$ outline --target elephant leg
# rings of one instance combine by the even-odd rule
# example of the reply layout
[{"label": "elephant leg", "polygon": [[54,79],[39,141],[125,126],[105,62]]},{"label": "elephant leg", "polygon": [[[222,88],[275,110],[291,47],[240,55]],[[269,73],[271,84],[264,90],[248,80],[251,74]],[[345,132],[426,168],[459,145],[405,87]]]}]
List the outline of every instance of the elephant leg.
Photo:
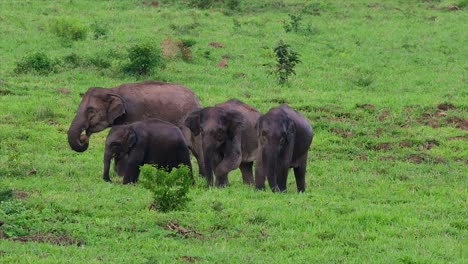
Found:
[{"label": "elephant leg", "polygon": [[285,165],[281,166],[278,166],[277,176],[276,180],[277,184],[277,186],[280,192],[286,192],[287,188],[287,180],[289,168]]},{"label": "elephant leg", "polygon": [[222,175],[216,176],[216,181],[215,183],[217,187],[226,187],[229,183],[228,178],[228,174],[226,174]]},{"label": "elephant leg", "polygon": [[123,184],[136,183],[140,172],[138,164],[129,164],[126,166],[127,168],[125,172],[123,180]]},{"label": "elephant leg", "polygon": [[251,185],[254,183],[253,170],[252,171],[253,166],[253,162],[243,162],[245,163],[241,163],[239,167],[240,168],[243,180],[244,183],[247,184]]},{"label": "elephant leg", "polygon": [[261,160],[258,160],[256,164],[255,173],[255,189],[258,190],[265,190],[265,174],[263,168],[263,166]]},{"label": "elephant leg", "polygon": [[306,172],[307,156],[306,154],[305,156],[301,161],[299,165],[299,166],[294,168],[294,173],[295,175],[297,188],[298,192],[304,192],[306,187],[305,176]]}]

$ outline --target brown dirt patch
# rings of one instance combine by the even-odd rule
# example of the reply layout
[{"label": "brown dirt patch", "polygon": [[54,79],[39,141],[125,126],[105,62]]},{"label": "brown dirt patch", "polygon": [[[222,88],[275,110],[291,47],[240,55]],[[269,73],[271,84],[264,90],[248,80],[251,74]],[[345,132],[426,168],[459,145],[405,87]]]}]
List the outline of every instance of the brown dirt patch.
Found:
[{"label": "brown dirt patch", "polygon": [[421,149],[427,150],[431,149],[436,146],[438,146],[441,144],[436,140],[427,140],[429,141],[425,141],[421,147]]},{"label": "brown dirt patch", "polygon": [[329,131],[335,134],[337,134],[341,136],[346,138],[351,137],[355,136],[354,135],[352,131],[342,129],[338,128],[333,128]]},{"label": "brown dirt patch", "polygon": [[58,88],[56,91],[62,94],[70,94],[71,92],[69,89],[65,88]]},{"label": "brown dirt patch", "polygon": [[356,155],[355,154],[356,159],[366,161],[368,160],[368,158],[367,154],[361,153]]},{"label": "brown dirt patch", "polygon": [[447,5],[447,10],[450,11],[459,11],[460,9],[458,6],[454,5],[449,5],[448,7]]},{"label": "brown dirt patch", "polygon": [[396,157],[392,156],[382,156],[384,157],[380,157],[379,160],[386,161],[396,161],[397,159]]},{"label": "brown dirt patch", "polygon": [[40,234],[38,235],[22,236],[9,238],[10,240],[24,243],[29,242],[48,243],[65,246],[77,244],[75,245],[81,245],[82,243],[73,238],[64,235],[44,234]]},{"label": "brown dirt patch", "polygon": [[176,57],[179,53],[180,49],[178,45],[178,42],[174,40],[173,39],[171,36],[168,36],[167,38],[162,41],[161,45],[162,55],[167,58],[172,58]]},{"label": "brown dirt patch", "polygon": [[367,103],[365,104],[357,104],[356,106],[357,108],[369,110],[373,111],[377,108],[372,104]]},{"label": "brown dirt patch", "polygon": [[462,117],[458,117],[454,116],[456,117],[451,117],[446,120],[448,124],[456,125],[455,126],[455,127],[463,130],[468,130],[468,119],[460,118]]},{"label": "brown dirt patch", "polygon": [[200,261],[201,259],[200,257],[188,256],[182,256],[181,258],[180,256],[180,260],[185,262],[194,263]]},{"label": "brown dirt patch", "polygon": [[399,146],[403,148],[409,148],[413,146],[413,144],[409,141],[401,141],[400,143],[399,141]]},{"label": "brown dirt patch", "polygon": [[414,163],[419,164],[425,161],[426,159],[427,158],[423,155],[417,154],[413,154],[409,155],[406,159],[408,161]]},{"label": "brown dirt patch", "polygon": [[440,104],[436,107],[440,110],[446,111],[448,110],[457,109],[453,104],[449,103],[443,103],[441,104]]},{"label": "brown dirt patch", "polygon": [[223,58],[217,65],[217,67],[223,68],[228,66],[228,60],[227,58]]},{"label": "brown dirt patch", "polygon": [[25,199],[29,197],[29,193],[24,191],[14,191],[14,196],[19,199]]},{"label": "brown dirt patch", "polygon": [[219,42],[210,42],[208,45],[212,47],[219,48],[224,48],[225,46],[225,45]]},{"label": "brown dirt patch", "polygon": [[378,116],[378,120],[381,121],[381,122],[386,120],[390,114],[391,113],[387,110],[385,110]]},{"label": "brown dirt patch", "polygon": [[447,139],[448,141],[457,140],[466,140],[468,139],[468,135],[463,135],[465,136],[460,136],[448,137]]},{"label": "brown dirt patch", "polygon": [[182,227],[179,224],[170,222],[166,226],[167,229],[174,231],[176,231],[177,234],[181,235],[185,238],[191,238],[189,237],[198,238],[203,238],[203,235],[199,232],[197,230],[193,230]]},{"label": "brown dirt patch", "polygon": [[159,7],[160,3],[158,1],[154,0],[152,1],[145,1],[144,0],[143,5],[154,7]]},{"label": "brown dirt patch", "polygon": [[392,147],[392,143],[388,142],[383,142],[385,143],[380,143],[376,145],[371,146],[371,149],[377,151],[387,151]]}]

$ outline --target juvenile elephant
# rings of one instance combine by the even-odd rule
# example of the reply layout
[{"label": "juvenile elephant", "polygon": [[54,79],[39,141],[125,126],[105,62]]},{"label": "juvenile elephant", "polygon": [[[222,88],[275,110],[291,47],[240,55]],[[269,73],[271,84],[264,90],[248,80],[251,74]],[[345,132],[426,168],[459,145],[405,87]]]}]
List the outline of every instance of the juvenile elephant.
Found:
[{"label": "juvenile elephant", "polygon": [[255,183],[257,189],[265,189],[265,178],[267,178],[270,187],[273,192],[285,192],[289,167],[294,169],[298,192],[305,192],[305,177],[308,151],[313,139],[313,128],[305,117],[287,105],[283,104],[270,110],[259,118],[256,126],[259,145],[259,149],[256,162]]},{"label": "juvenile elephant", "polygon": [[194,135],[201,135],[205,170],[203,174],[207,179],[209,185],[213,185],[213,171],[216,178],[216,186],[225,186],[229,183],[227,176],[229,172],[240,167],[244,183],[253,184],[254,180],[252,170],[253,162],[256,156],[257,146],[257,142],[255,128],[255,124],[260,115],[256,109],[238,100],[232,99],[226,102],[218,104],[213,107],[206,107],[192,112],[185,120],[185,125],[191,130]]},{"label": "juvenile elephant", "polygon": [[[189,129],[183,126],[183,120],[187,114],[196,109],[200,108],[200,102],[196,95],[189,89],[180,85],[156,81],[146,81],[144,82],[123,84],[113,88],[90,88],[84,95],[82,99],[77,112],[72,122],[68,131],[68,142],[72,149],[78,152],[82,152],[87,150],[91,134],[101,131],[108,127],[130,123],[151,118],[157,118],[181,127],[183,133],[189,144],[196,142],[191,134]],[[200,144],[189,145],[197,153],[201,153],[201,148]],[[199,164],[199,168],[203,169],[203,164]]]},{"label": "juvenile elephant", "polygon": [[147,120],[135,122],[128,125],[121,125],[112,127],[107,137],[105,147],[103,180],[110,182],[109,172],[111,160],[114,159],[115,166],[117,174],[124,177],[122,182],[125,184],[137,182],[139,176],[140,168],[143,164],[154,164],[169,170],[182,164],[191,168],[189,150],[183,135],[179,128],[170,123],[157,119],[147,119]]}]

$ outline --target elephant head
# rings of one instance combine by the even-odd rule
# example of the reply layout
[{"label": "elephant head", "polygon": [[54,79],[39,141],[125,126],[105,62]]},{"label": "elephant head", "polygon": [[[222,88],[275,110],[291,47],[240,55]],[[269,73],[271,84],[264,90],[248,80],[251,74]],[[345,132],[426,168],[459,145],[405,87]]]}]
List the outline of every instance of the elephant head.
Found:
[{"label": "elephant head", "polygon": [[[123,158],[133,147],[136,143],[137,139],[137,136],[134,130],[130,127],[126,127],[116,126],[111,129],[108,136],[106,140],[106,144],[104,156],[104,172],[103,179],[106,181],[110,181],[109,172],[112,157],[116,159],[116,165],[118,160]],[[117,172],[119,175],[123,175],[125,168],[117,167]]]},{"label": "elephant head", "polygon": [[[241,144],[242,128],[244,121],[242,116],[239,112],[218,107],[207,107],[202,109],[194,111],[185,119],[185,124],[192,132],[196,136],[201,134],[205,171],[203,174],[207,179],[209,184],[212,185],[213,171],[217,179],[217,185],[227,185],[227,178],[225,177],[229,171],[236,169],[240,165],[242,158]],[[226,178],[224,181],[220,177]]]},{"label": "elephant head", "polygon": [[277,176],[284,173],[287,177],[287,172],[289,168],[289,164],[292,158],[294,147],[294,143],[296,128],[294,121],[289,118],[285,113],[282,113],[277,115],[271,115],[267,114],[260,117],[256,125],[257,135],[259,143],[259,153],[261,162],[256,166],[260,166],[259,170],[262,175],[259,175],[264,181],[265,177],[267,178],[271,189],[274,191],[280,191],[280,190],[277,184]]},{"label": "elephant head", "polygon": [[[78,109],[77,113],[68,130],[68,141],[72,149],[79,152],[87,151],[89,136],[93,133],[101,131],[108,127],[113,125],[117,119],[126,113],[124,100],[118,94],[113,94],[110,89],[98,88],[90,88],[84,95]],[[84,130],[86,134],[82,134]]]}]

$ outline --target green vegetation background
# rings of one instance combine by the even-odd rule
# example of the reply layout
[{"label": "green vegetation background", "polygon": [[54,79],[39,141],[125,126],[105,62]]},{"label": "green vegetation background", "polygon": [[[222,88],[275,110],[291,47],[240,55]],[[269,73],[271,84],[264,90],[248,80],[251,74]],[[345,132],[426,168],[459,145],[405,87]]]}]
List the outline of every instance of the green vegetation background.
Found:
[{"label": "green vegetation background", "polygon": [[[291,0],[214,2],[212,8],[200,9],[193,5],[204,1],[161,1],[137,0],[115,1],[0,1],[0,263],[163,263],[186,262],[215,263],[467,263],[467,204],[468,34],[467,0],[317,1]],[[80,101],[80,94],[93,86],[110,87],[143,79],[159,79],[186,85],[196,91],[205,107],[234,97],[253,105],[263,112],[281,103],[287,103],[305,114],[314,126],[316,133],[309,157],[306,193],[296,194],[294,179],[290,176],[288,193],[253,192],[252,187],[242,185],[238,170],[230,174],[231,187],[206,189],[201,178],[190,192],[191,201],[185,210],[167,213],[150,210],[151,194],[139,185],[123,186],[119,181],[109,184],[101,180],[103,145],[107,131],[92,136],[89,150],[83,153],[72,152],[66,140],[66,132]],[[166,52],[165,66],[144,77],[133,77],[122,72],[129,47],[140,43],[151,43]],[[273,47],[282,40],[299,53],[301,62],[286,85],[280,86],[270,73],[274,64]],[[39,53],[46,57],[46,72],[28,72],[23,58]],[[189,51],[178,50],[177,41],[191,44]],[[302,17],[296,29],[291,24],[291,15]]]}]

